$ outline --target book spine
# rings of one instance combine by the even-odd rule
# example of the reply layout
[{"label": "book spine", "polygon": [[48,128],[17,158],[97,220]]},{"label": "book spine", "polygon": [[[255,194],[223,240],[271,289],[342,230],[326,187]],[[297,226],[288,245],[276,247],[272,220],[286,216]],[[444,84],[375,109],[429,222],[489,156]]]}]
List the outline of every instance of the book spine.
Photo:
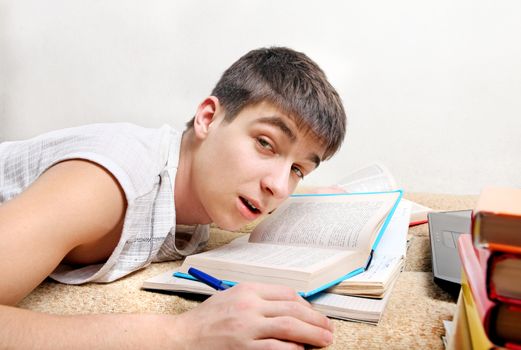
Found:
[{"label": "book spine", "polygon": [[494,306],[496,304],[489,300],[486,291],[486,273],[481,265],[469,235],[460,235],[458,242],[458,249],[463,269],[468,280],[468,283],[472,292],[479,315],[482,323],[487,330],[488,316],[490,311]]}]

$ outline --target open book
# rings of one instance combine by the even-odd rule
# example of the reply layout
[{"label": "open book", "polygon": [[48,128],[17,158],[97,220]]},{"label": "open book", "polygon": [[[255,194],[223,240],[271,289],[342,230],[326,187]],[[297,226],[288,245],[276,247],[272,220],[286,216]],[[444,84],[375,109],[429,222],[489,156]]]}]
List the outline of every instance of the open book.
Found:
[{"label": "open book", "polygon": [[[375,324],[379,321],[384,311],[389,298],[389,293],[386,294],[383,299],[370,299],[323,292],[314,295],[308,300],[316,310],[328,316],[340,319]],[[184,278],[174,276],[174,271],[168,271],[148,279],[143,284],[143,289],[154,290],[160,290],[170,292],[193,293],[205,295],[211,295],[217,293],[218,291],[200,282]]]},{"label": "open book", "polygon": [[374,298],[384,298],[399,275],[403,267],[407,249],[407,238],[409,223],[411,204],[402,200],[396,210],[377,248],[374,253],[372,261],[367,270],[357,275],[343,281],[339,284],[327,290],[331,293]]},{"label": "open book", "polygon": [[189,267],[195,267],[230,284],[249,281],[285,285],[294,289],[304,296],[309,296],[315,294],[365,270],[402,196],[402,191],[372,193],[311,195],[296,195],[291,197],[271,215],[262,221],[252,232],[248,241],[238,239],[216,249],[186,257],[176,276],[192,279],[187,273]]},{"label": "open book", "polygon": [[[366,280],[375,285],[385,284],[386,293],[382,293],[382,299],[370,299],[332,293],[332,289],[316,294],[308,299],[315,309],[330,317],[374,324],[378,323],[384,311],[390,295],[389,291],[392,287],[396,278],[388,278],[389,273],[381,264],[375,273],[372,267],[376,259],[385,260],[389,257],[393,263],[398,260],[398,271],[401,264],[401,259],[397,259],[405,254],[405,242],[409,219],[409,208],[407,204],[400,201],[379,243],[369,270],[342,282],[342,284],[358,278],[368,274],[363,280],[355,283],[355,289],[357,284],[362,284]],[[174,273],[178,270],[171,270],[150,278],[143,282],[144,289],[174,292],[183,292],[207,295],[216,294],[216,290],[200,282],[183,278],[175,277]],[[244,235],[235,240],[247,243],[249,235]]]},{"label": "open book", "polygon": [[[348,192],[360,192],[383,191],[392,191],[398,189],[397,183],[389,170],[382,164],[378,162],[375,162],[370,164],[352,172],[340,181],[339,180],[338,186]],[[411,207],[410,226],[422,224],[427,222],[427,214],[433,211],[432,209],[415,202],[404,199],[402,201],[411,202]]]}]

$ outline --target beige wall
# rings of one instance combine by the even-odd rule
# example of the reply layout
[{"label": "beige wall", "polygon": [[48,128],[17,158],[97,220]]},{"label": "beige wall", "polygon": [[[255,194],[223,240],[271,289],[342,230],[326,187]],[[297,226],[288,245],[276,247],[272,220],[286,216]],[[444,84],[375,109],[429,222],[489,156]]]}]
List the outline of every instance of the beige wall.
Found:
[{"label": "beige wall", "polygon": [[193,1],[160,0],[156,1],[0,0],[0,140],[23,138],[51,129],[93,122],[129,121],[152,127],[168,122],[179,129],[193,113],[198,102],[208,94],[224,68],[249,49],[267,45],[286,45],[307,53],[322,66],[345,100],[349,116],[349,131],[344,150],[306,180],[310,184],[329,184],[341,179],[349,171],[373,160],[379,160],[388,166],[405,190],[476,194],[485,183],[521,186],[521,23],[521,4],[518,0],[364,1],[259,0]]}]

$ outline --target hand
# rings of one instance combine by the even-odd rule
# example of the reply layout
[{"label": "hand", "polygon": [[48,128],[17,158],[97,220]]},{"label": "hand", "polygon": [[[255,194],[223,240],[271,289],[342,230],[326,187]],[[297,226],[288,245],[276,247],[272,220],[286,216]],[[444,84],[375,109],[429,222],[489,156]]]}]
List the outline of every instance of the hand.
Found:
[{"label": "hand", "polygon": [[207,349],[303,349],[303,344],[309,344],[314,346],[323,347],[328,345],[333,341],[332,325],[327,318],[311,308],[310,304],[289,288],[281,286],[246,283],[241,283],[225,291],[219,292],[204,302],[198,307],[184,314],[180,315],[177,321],[182,333],[177,332],[177,336],[183,336],[183,342],[188,348]]}]

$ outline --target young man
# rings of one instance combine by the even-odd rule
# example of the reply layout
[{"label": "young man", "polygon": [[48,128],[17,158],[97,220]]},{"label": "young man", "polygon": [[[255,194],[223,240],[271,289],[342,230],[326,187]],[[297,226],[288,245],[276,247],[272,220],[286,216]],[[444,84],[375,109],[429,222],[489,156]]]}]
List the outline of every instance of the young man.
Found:
[{"label": "young man", "polygon": [[166,126],[156,130],[142,128],[128,124],[99,124],[56,131],[25,141],[0,143],[0,334],[0,347],[41,348],[249,348],[302,348],[304,343],[323,347],[332,341],[332,328],[327,318],[312,310],[309,304],[288,288],[245,283],[216,294],[194,309],[181,315],[105,315],[61,316],[42,314],[13,307],[48,276],[65,283],[110,282],[155,261],[178,259],[203,247],[208,238],[208,224],[212,222],[224,229],[234,230],[275,210],[292,192],[300,180],[338,150],[345,135],[345,114],[339,97],[318,66],[305,55],[286,48],[252,50],[226,70],[210,96],[203,100],[183,135]]}]

